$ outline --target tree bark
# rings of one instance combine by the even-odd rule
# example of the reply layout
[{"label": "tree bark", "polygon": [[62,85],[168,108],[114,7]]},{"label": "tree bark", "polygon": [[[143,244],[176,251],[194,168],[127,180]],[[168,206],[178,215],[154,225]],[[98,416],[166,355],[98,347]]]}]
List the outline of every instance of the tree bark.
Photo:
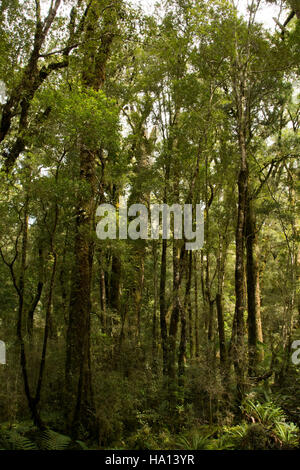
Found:
[{"label": "tree bark", "polygon": [[246,118],[245,114],[246,110],[244,95],[238,98],[238,104],[239,119],[238,124],[238,133],[240,153],[240,166],[238,178],[238,207],[236,233],[236,252],[235,275],[235,291],[236,299],[234,325],[234,362],[237,379],[237,392],[240,400],[244,393],[244,364],[245,360],[244,347],[244,335],[245,331],[244,320],[245,300],[244,277],[244,263],[245,241],[245,226],[246,222],[248,181],[247,150],[246,145]]},{"label": "tree bark", "polygon": [[248,312],[248,357],[249,363],[248,365],[250,377],[256,376],[256,371],[260,357],[258,349],[258,343],[263,341],[261,320],[260,305],[259,267],[257,257],[257,231],[252,208],[252,201],[248,201],[247,209],[246,228],[246,232],[247,270],[247,290]]},{"label": "tree bark", "polygon": [[[98,434],[98,426],[95,411],[92,384],[90,349],[91,284],[94,250],[93,233],[95,228],[94,219],[96,204],[95,173],[97,152],[82,145],[79,152],[80,168],[79,181],[84,183],[85,191],[79,192],[76,210],[75,244],[74,251],[74,264],[71,283],[71,292],[69,312],[69,322],[67,334],[66,373],[66,401],[68,405],[66,412],[68,432],[74,437],[78,436],[80,425],[94,436]],[[96,44],[94,40],[94,33],[100,13],[99,8],[94,3],[87,20],[86,43],[90,45],[85,51],[82,78],[86,87],[97,91],[103,87],[105,79],[105,69],[114,35],[112,31],[115,27],[113,17],[110,12],[104,14],[100,45]]]}]

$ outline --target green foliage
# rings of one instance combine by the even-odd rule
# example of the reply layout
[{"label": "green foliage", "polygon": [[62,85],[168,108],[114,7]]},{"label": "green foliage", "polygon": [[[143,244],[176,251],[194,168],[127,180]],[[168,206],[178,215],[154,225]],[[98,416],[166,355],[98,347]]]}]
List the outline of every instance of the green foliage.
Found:
[{"label": "green foliage", "polygon": [[51,430],[47,430],[43,431],[39,440],[41,450],[65,450],[69,448],[71,444],[72,440],[69,436],[66,436],[58,433]]},{"label": "green foliage", "polygon": [[44,450],[48,451],[63,450],[89,450],[87,444],[79,440],[73,441],[70,437],[50,429],[43,431],[39,431],[30,424],[26,423],[20,423],[16,426],[12,427],[4,425],[0,427],[0,446],[1,450]]},{"label": "green foliage", "polygon": [[251,423],[236,427],[227,431],[233,438],[238,446],[244,449],[287,448],[297,448],[299,445],[299,439],[300,435],[299,428],[293,423],[287,422],[287,418],[283,410],[273,402],[269,401],[262,403],[254,401],[248,398],[244,402],[241,408],[244,414]]},{"label": "green foliage", "polygon": [[238,442],[245,437],[246,433],[247,433],[248,425],[245,423],[230,427],[224,427],[224,429],[225,435],[226,435],[231,439],[233,443],[237,443]]},{"label": "green foliage", "polygon": [[285,414],[281,408],[275,405],[272,401],[263,403],[255,402],[250,399],[246,399],[241,408],[243,413],[246,415],[249,420],[260,423],[266,427],[270,427],[274,426],[277,422],[285,422],[286,418]]},{"label": "green foliage", "polygon": [[278,437],[280,441],[283,448],[288,449],[299,448],[300,440],[300,434],[299,429],[294,423],[278,422],[275,425],[275,433]]},{"label": "green foliage", "polygon": [[37,450],[38,448],[36,444],[29,439],[21,435],[15,431],[9,432],[4,432],[0,431],[0,448],[3,450]]},{"label": "green foliage", "polygon": [[179,449],[190,450],[205,450],[210,449],[211,445],[211,436],[209,435],[202,435],[201,432],[193,431],[190,435],[186,436],[182,436],[177,439],[176,444],[177,445]]},{"label": "green foliage", "polygon": [[[98,448],[139,449],[293,449],[299,447],[300,397],[299,367],[290,362],[290,343],[300,334],[297,307],[297,280],[299,233],[297,225],[299,178],[299,98],[292,88],[298,88],[300,22],[294,18],[283,41],[278,31],[270,32],[254,20],[255,5],[243,16],[229,1],[166,0],[153,16],[120,0],[87,1],[69,0],[52,21],[48,18],[42,29],[47,33],[39,45],[39,5],[39,1],[2,0],[0,7],[0,78],[5,84],[0,110],[0,134],[7,130],[0,147],[0,337],[7,345],[7,364],[0,368],[0,423],[0,445],[3,449],[26,450],[60,450]],[[95,228],[95,208],[101,202],[117,205],[120,196],[128,196],[128,203],[162,204],[205,201],[205,244],[200,252],[193,253],[190,282],[186,260],[179,255],[173,232],[164,252],[161,240],[97,240]],[[236,316],[237,291],[245,290],[243,318],[247,316],[247,296],[252,290],[237,288],[237,234],[243,234],[245,283],[255,280],[255,303],[260,305],[263,340],[256,343],[257,370],[249,371],[251,328],[239,328]],[[66,432],[66,376],[76,384],[68,396],[81,406],[79,440],[73,441]],[[238,410],[235,344],[246,345],[240,363],[246,398]],[[237,218],[240,165],[244,158],[247,170],[245,213]],[[41,432],[29,424],[37,383],[42,384],[37,408],[47,429]],[[246,220],[253,210],[253,247],[245,229],[236,231],[238,221]],[[184,376],[177,377],[179,347],[183,357]],[[6,165],[12,155],[16,158],[8,175]],[[20,362],[20,343],[25,356]]]},{"label": "green foliage", "polygon": [[37,450],[38,446],[29,436],[34,428],[31,423],[25,422],[13,426],[5,425],[0,425],[0,448],[4,450]]}]

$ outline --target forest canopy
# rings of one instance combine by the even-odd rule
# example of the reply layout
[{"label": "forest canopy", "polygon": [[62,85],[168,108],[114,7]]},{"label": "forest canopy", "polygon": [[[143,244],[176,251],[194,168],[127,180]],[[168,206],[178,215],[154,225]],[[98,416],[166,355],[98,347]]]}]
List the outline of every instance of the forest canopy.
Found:
[{"label": "forest canopy", "polygon": [[[141,3],[122,0],[1,0],[0,8],[0,446],[1,450],[171,449],[299,449],[300,406],[299,191],[299,94],[300,0],[244,0],[242,10],[232,0],[164,0],[149,11]],[[119,224],[122,202],[137,209],[121,222],[126,233],[141,233],[143,206],[149,215],[153,207],[187,206],[194,209],[170,218],[169,236],[99,237],[100,207],[115,207]],[[197,230],[197,223],[185,224],[201,203],[203,240],[193,246],[187,233]],[[271,6],[280,12],[269,29],[259,21],[259,12]]]}]

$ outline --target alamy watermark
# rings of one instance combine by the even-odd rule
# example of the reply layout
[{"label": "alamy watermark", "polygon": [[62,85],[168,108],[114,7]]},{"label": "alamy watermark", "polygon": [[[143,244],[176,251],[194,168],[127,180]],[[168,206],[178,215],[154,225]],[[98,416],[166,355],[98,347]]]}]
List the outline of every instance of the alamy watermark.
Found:
[{"label": "alamy watermark", "polygon": [[[293,351],[295,348],[295,352],[293,353],[291,358],[294,365],[300,365],[300,340],[296,340],[292,343],[292,347]],[[5,365],[6,363],[6,346],[4,342],[0,340],[0,364]]]},{"label": "alamy watermark", "polygon": [[170,206],[166,204],[154,204],[150,205],[150,210],[143,204],[134,204],[128,207],[126,203],[120,197],[118,209],[111,204],[101,204],[97,209],[96,216],[101,218],[97,225],[96,231],[98,238],[102,240],[109,239],[127,239],[136,240],[141,239],[146,240],[150,239],[155,240],[160,238],[165,239],[170,239],[171,235],[171,213],[173,217],[173,226],[172,230],[174,239],[185,239],[185,250],[197,250],[203,248],[204,238],[204,227],[203,204],[196,204],[193,212],[193,204],[174,204]]},{"label": "alamy watermark", "polygon": [[300,363],[300,340],[295,340],[294,342],[293,340],[292,346],[291,346],[294,351],[295,348],[295,352],[292,355],[292,363],[295,365],[299,365]]},{"label": "alamy watermark", "polygon": [[4,342],[2,341],[0,341],[0,364],[6,364],[6,346]]},{"label": "alamy watermark", "polygon": [[1,105],[5,104],[7,96],[7,91],[5,83],[1,80],[0,81],[0,103]]}]

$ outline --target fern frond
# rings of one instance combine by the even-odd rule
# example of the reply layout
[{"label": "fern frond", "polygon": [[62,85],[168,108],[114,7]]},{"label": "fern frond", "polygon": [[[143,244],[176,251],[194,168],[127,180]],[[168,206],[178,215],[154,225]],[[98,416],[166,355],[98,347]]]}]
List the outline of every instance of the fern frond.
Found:
[{"label": "fern frond", "polygon": [[68,436],[61,434],[51,430],[47,430],[42,433],[40,440],[40,445],[42,450],[66,450],[70,445],[72,441],[72,439]]}]

